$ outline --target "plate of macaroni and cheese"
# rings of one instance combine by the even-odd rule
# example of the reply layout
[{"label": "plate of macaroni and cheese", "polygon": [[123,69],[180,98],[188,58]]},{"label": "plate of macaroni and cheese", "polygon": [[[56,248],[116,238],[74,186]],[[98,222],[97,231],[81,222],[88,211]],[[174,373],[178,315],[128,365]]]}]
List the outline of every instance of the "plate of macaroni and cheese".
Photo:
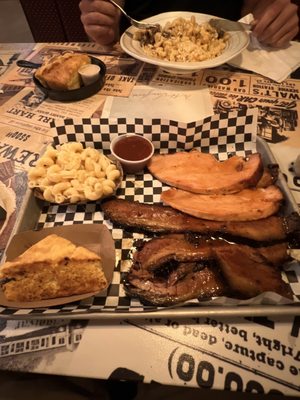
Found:
[{"label": "plate of macaroni and cheese", "polygon": [[124,51],[135,58],[148,63],[156,65],[168,72],[180,74],[184,74],[196,72],[202,69],[215,67],[223,64],[239,54],[248,46],[249,40],[249,35],[240,23],[219,18],[205,14],[186,12],[167,12],[145,19],[144,22],[159,24],[160,29],[143,31],[131,26],[122,35],[120,41],[121,46]]},{"label": "plate of macaroni and cheese", "polygon": [[65,204],[73,204],[99,200],[114,195],[121,183],[123,175],[122,167],[118,161],[106,156],[100,151],[91,147],[84,147],[82,143],[78,142],[70,142],[62,144],[59,148],[55,148],[49,145],[44,153],[38,160],[35,167],[31,168],[28,173],[28,187],[33,190],[35,196],[50,203]]}]

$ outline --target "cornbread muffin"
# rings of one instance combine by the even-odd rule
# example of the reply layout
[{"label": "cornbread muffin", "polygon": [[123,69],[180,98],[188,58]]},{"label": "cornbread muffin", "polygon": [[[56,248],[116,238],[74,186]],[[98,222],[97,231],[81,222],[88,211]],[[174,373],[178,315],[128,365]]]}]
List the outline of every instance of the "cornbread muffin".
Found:
[{"label": "cornbread muffin", "polygon": [[101,259],[98,255],[81,246],[77,246],[70,241],[54,234],[53,233],[35,244],[14,260],[4,263],[0,268],[0,277],[4,294],[8,301],[35,301],[100,291],[107,287],[107,281],[102,268]]},{"label": "cornbread muffin", "polygon": [[65,53],[65,54],[53,57],[39,68],[36,70],[35,76],[40,82],[44,87],[57,90],[71,90],[80,88],[81,84],[81,79],[78,71],[81,66],[86,65],[91,63],[91,59],[87,54]]}]

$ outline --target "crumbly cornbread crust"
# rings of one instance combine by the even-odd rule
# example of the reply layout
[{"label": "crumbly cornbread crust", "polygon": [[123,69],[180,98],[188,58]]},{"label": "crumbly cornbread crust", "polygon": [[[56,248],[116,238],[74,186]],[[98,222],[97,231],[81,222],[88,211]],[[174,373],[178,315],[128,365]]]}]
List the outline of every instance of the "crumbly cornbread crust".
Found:
[{"label": "crumbly cornbread crust", "polygon": [[85,54],[65,53],[65,54],[58,56],[53,57],[47,62],[37,69],[35,76],[41,83],[44,87],[56,90],[71,90],[80,88],[81,84],[81,80],[78,71],[81,66],[92,63],[89,56]]},{"label": "crumbly cornbread crust", "polygon": [[107,281],[102,268],[101,258],[96,254],[81,246],[77,246],[68,240],[54,234],[48,236],[35,244],[14,260],[7,262],[0,267],[0,279],[9,281],[2,284],[5,297],[11,301],[35,301],[100,291],[104,289],[107,285]]}]

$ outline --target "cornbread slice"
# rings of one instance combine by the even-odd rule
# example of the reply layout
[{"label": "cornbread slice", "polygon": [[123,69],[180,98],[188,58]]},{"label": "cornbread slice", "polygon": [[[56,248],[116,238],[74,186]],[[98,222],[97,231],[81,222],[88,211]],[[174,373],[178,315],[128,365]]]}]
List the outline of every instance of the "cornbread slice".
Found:
[{"label": "cornbread slice", "polygon": [[0,268],[0,277],[4,294],[8,301],[36,301],[41,300],[101,291],[107,286],[107,281],[103,271],[100,256],[81,246],[77,246],[70,241],[55,234],[51,234],[35,244],[14,260],[4,263]]},{"label": "cornbread slice", "polygon": [[79,75],[78,71],[81,66],[91,63],[91,59],[87,54],[65,53],[65,54],[53,57],[36,70],[35,76],[41,83],[44,87],[53,89],[58,90],[69,90],[78,89],[81,85],[80,75]]}]

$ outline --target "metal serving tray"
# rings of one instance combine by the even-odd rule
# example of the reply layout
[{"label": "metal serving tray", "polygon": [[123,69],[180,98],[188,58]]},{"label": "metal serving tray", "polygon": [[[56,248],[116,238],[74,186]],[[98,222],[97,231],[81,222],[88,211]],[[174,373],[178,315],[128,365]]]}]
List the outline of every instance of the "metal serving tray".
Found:
[{"label": "metal serving tray", "polygon": [[[278,315],[284,316],[300,314],[300,303],[296,303],[285,305],[247,305],[241,306],[231,305],[226,306],[215,305],[187,304],[175,307],[159,308],[147,308],[142,310],[138,308],[129,310],[120,308],[119,310],[109,310],[85,301],[85,302],[77,304],[71,304],[56,310],[52,307],[49,309],[11,309],[0,306],[0,318],[13,319],[95,319],[109,320],[130,319],[161,318],[187,318],[208,316],[237,317],[246,316],[248,317]],[[25,198],[23,210],[20,213],[13,234],[28,230],[32,230],[39,229],[48,218],[50,222],[56,212],[64,212],[59,209],[63,206],[57,206],[49,215],[43,214],[43,209],[45,205],[42,201],[33,196],[32,191],[28,190]],[[284,213],[298,212],[298,207],[286,184],[283,174],[279,173],[279,177],[277,182],[284,194],[286,200],[285,204]],[[257,151],[261,153],[265,164],[277,164],[267,144],[261,139],[257,137]],[[93,211],[96,213],[101,209],[96,207]],[[61,225],[65,222],[59,221],[56,225]],[[122,248],[116,251],[123,251]],[[119,281],[118,286],[122,285]]]}]

